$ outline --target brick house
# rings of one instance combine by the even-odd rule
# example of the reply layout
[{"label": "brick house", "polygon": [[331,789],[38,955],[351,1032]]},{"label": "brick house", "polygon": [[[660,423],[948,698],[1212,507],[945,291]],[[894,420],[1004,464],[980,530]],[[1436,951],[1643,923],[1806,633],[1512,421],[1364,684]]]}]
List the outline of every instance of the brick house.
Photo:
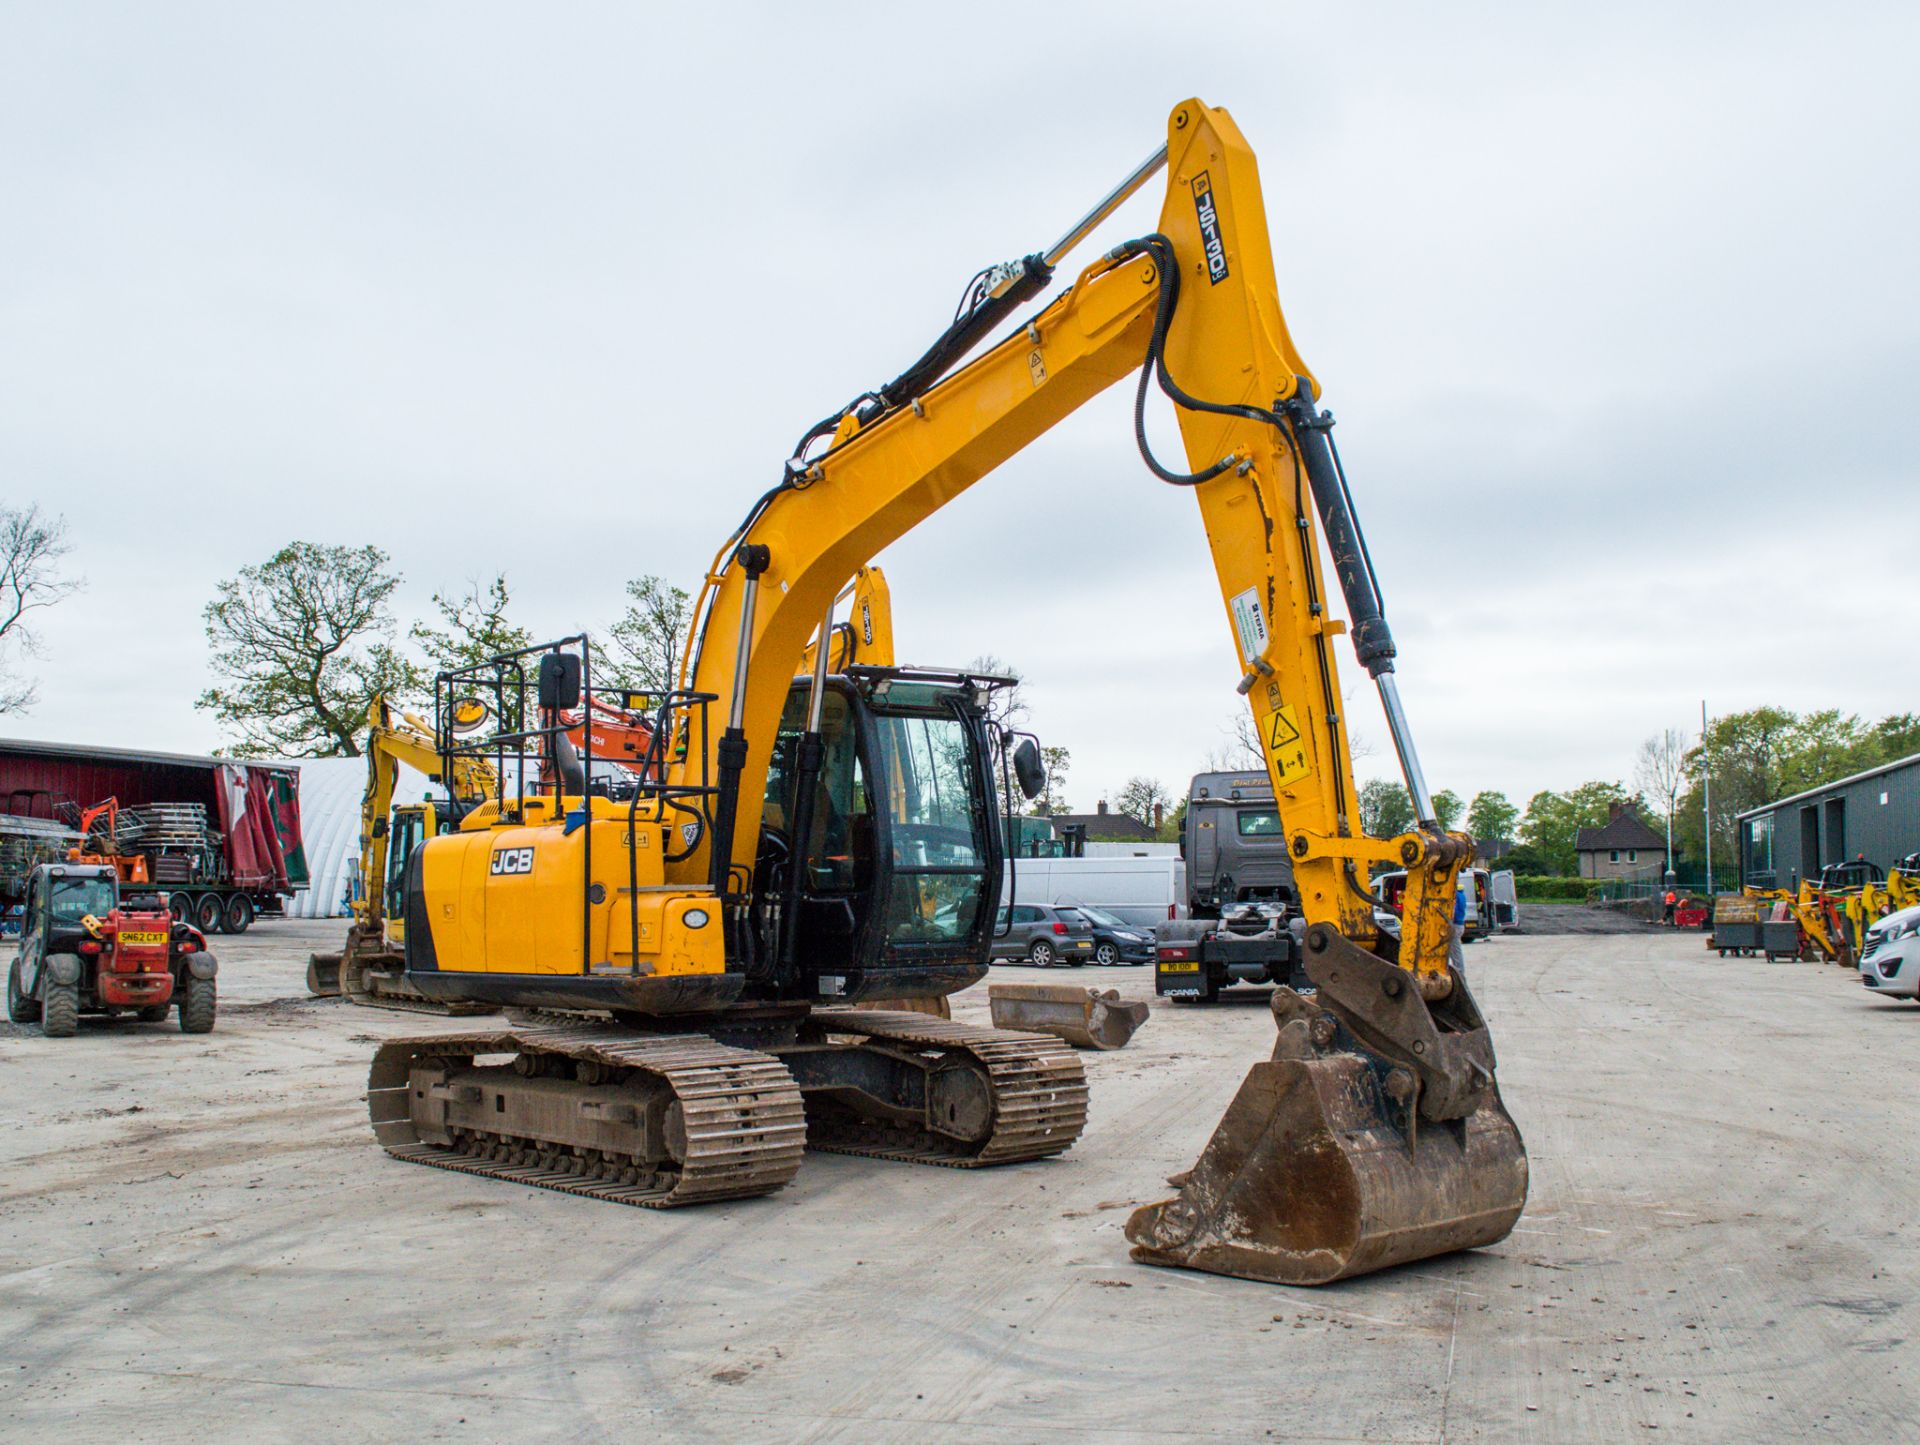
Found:
[{"label": "brick house", "polygon": [[1610,804],[1610,822],[1600,827],[1579,827],[1575,842],[1580,877],[1592,879],[1615,879],[1658,882],[1665,871],[1665,844],[1664,836],[1652,829],[1630,804]]}]

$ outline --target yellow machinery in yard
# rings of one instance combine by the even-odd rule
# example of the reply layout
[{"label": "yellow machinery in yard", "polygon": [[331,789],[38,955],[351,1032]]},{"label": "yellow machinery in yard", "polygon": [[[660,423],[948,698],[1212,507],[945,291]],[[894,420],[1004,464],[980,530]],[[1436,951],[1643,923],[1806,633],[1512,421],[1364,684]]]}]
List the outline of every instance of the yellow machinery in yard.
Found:
[{"label": "yellow machinery in yard", "polygon": [[[376,698],[369,709],[366,743],[367,781],[363,797],[359,838],[359,885],[351,901],[353,918],[342,952],[311,954],[307,977],[309,993],[321,997],[344,995],[354,1002],[387,1008],[440,1013],[493,1013],[493,1005],[429,1000],[404,981],[405,924],[401,909],[401,877],[413,850],[454,823],[463,812],[498,793],[498,778],[485,760],[456,754],[443,759],[433,728],[418,716],[391,708],[384,698]],[[449,802],[394,803],[402,763],[438,783],[444,775],[449,784]]]},{"label": "yellow machinery in yard", "polygon": [[[963,671],[833,662],[834,604],[859,566],[1110,385],[1137,371],[1135,443],[1153,475],[1195,497],[1291,855],[1313,991],[1276,990],[1274,1056],[1255,1065],[1175,1197],[1139,1210],[1126,1225],[1138,1259],[1278,1282],[1319,1283],[1504,1238],[1526,1200],[1527,1156],[1498,1092],[1491,1036],[1449,949],[1456,879],[1472,845],[1439,827],[1394,679],[1395,648],[1315,382],[1282,316],[1254,157],[1227,113],[1191,99],[1173,108],[1164,145],[1048,249],[976,275],[953,322],[909,370],[812,426],[707,569],[678,689],[658,699],[652,750],[626,799],[595,789],[591,764],[558,745],[559,718],[593,694],[584,638],[439,679],[442,709],[483,690],[500,727],[482,742],[439,731],[447,769],[484,758],[517,783],[414,851],[404,870],[405,985],[434,1001],[565,1011],[566,1019],[390,1040],[375,1053],[368,1098],[377,1138],[399,1159],[622,1202],[657,1207],[770,1192],[792,1178],[805,1147],[964,1167],[1032,1160],[1070,1148],[1086,1118],[1082,1065],[1059,1040],[860,1005],[876,998],[942,998],[984,977],[1006,843],[993,803],[1010,769],[1030,797],[1043,783],[1036,744],[991,725],[987,704],[1005,680]],[[1359,662],[1376,682],[1418,826],[1390,839],[1363,834],[1337,668],[1323,536]],[[1168,178],[1158,229],[1094,259],[1052,303],[1016,320],[1069,250],[1161,170]],[[1143,415],[1154,386],[1172,401],[1186,449],[1185,469],[1154,457]],[[1367,876],[1378,867],[1408,871],[1398,937],[1379,929]],[[810,637],[829,642],[799,679]],[[530,757],[548,781],[529,790]]]}]

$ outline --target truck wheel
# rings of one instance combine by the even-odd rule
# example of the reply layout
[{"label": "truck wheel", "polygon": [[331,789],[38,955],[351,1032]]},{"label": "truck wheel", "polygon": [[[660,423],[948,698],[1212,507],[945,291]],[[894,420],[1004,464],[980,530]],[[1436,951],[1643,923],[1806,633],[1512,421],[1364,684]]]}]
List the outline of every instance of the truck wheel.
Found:
[{"label": "truck wheel", "polygon": [[1095,960],[1097,964],[1104,966],[1111,966],[1119,963],[1119,953],[1117,947],[1110,943],[1099,943],[1095,951]]},{"label": "truck wheel", "polygon": [[40,1021],[42,1011],[40,1001],[27,995],[22,991],[21,961],[16,957],[9,971],[7,996],[8,1016],[10,1021],[16,1023],[31,1023]]},{"label": "truck wheel", "polygon": [[197,896],[192,903],[191,922],[204,934],[220,932],[224,922],[224,909],[221,898],[216,894],[208,893]]},{"label": "truck wheel", "polygon": [[246,894],[234,894],[228,899],[224,912],[223,931],[229,934],[238,935],[246,932],[254,920],[255,912],[252,901]]},{"label": "truck wheel", "polygon": [[42,1033],[49,1038],[67,1038],[77,1034],[80,1008],[79,988],[77,984],[60,985],[49,980],[44,989],[42,1020]]},{"label": "truck wheel", "polygon": [[202,1034],[210,1032],[214,1027],[216,1012],[216,979],[204,979],[190,975],[184,980],[179,1003],[180,1026],[183,1033]]},{"label": "truck wheel", "polygon": [[178,890],[172,890],[167,895],[169,912],[174,922],[191,922],[191,896]]},{"label": "truck wheel", "polygon": [[1053,945],[1047,940],[1043,938],[1034,940],[1028,951],[1029,962],[1035,967],[1050,967],[1055,963],[1057,955]]}]

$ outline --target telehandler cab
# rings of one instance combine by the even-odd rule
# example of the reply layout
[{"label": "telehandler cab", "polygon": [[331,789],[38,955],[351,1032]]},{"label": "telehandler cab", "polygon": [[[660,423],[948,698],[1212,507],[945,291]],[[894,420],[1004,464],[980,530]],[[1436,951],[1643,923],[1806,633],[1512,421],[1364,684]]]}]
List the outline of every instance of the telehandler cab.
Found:
[{"label": "telehandler cab", "polygon": [[8,1015],[14,1023],[38,1022],[47,1038],[72,1037],[83,1013],[114,1017],[130,1012],[143,1022],[160,1022],[176,1008],[183,1033],[207,1033],[215,1025],[217,965],[198,929],[172,918],[164,896],[148,888],[124,888],[119,871],[111,864],[41,864],[30,874],[20,947],[8,974]]}]

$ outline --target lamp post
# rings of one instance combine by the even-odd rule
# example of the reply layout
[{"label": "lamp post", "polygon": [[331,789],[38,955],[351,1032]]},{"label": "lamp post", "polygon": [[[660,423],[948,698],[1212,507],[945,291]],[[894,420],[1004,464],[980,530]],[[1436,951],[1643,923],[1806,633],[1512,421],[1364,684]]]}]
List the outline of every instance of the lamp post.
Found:
[{"label": "lamp post", "polygon": [[1709,899],[1713,898],[1713,886],[1711,844],[1711,757],[1707,737],[1707,706],[1703,698],[1702,705],[1703,804],[1703,834],[1706,858],[1706,892]]}]

